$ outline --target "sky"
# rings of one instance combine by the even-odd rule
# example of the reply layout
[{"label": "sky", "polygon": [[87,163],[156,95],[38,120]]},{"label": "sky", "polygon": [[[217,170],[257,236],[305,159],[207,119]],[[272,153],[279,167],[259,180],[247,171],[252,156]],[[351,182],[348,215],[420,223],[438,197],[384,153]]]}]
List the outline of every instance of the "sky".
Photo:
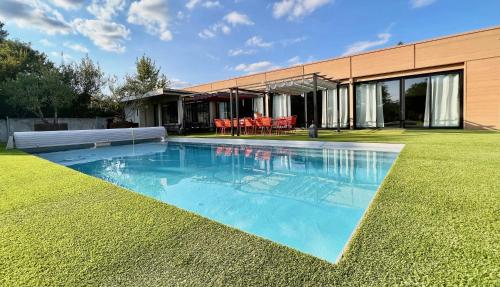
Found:
[{"label": "sky", "polygon": [[0,0],[0,21],[4,22],[11,38],[31,43],[34,48],[45,53],[56,63],[78,61],[87,54],[100,65],[105,72],[120,77],[133,73],[135,60],[144,54],[153,58],[170,80],[173,87],[179,88],[284,67],[392,46],[400,42],[408,43],[451,34],[500,25],[500,0],[471,1],[465,0],[268,0],[80,0]]}]

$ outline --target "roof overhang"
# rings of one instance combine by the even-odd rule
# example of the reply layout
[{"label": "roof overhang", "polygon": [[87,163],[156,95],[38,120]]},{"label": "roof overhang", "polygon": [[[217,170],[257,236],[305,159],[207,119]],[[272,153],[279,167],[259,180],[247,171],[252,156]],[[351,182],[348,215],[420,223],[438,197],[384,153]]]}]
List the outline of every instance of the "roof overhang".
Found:
[{"label": "roof overhang", "polygon": [[182,97],[191,94],[190,92],[184,90],[165,88],[162,88],[149,92],[142,96],[135,96],[127,97],[121,100],[123,102],[129,102],[138,100],[149,99],[157,97],[166,97],[171,96]]},{"label": "roof overhang", "polygon": [[265,88],[267,92],[293,95],[302,94],[308,93],[317,90],[327,90],[336,89],[338,82],[332,80],[318,75],[312,75],[307,77],[297,77],[279,80],[266,82]]}]

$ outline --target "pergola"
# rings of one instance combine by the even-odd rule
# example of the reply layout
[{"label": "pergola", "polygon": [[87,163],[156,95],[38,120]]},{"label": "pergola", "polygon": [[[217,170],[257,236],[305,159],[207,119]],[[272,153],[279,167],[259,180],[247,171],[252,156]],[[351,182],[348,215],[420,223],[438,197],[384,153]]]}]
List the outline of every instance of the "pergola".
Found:
[{"label": "pergola", "polygon": [[[316,127],[318,124],[317,94],[319,90],[331,90],[336,89],[337,107],[337,131],[340,132],[340,95],[338,87],[340,82],[316,73],[312,73],[299,76],[289,77],[257,84],[233,87],[229,88],[229,92],[224,91],[220,91],[208,93],[195,93],[184,96],[196,99],[202,97],[229,97],[230,109],[230,119],[236,118],[239,119],[239,108],[233,109],[233,100],[238,106],[239,100],[243,97],[265,97],[265,107],[266,115],[269,115],[268,99],[270,94],[304,95],[313,92],[313,108],[314,112],[313,119],[313,123]],[[241,132],[240,121],[237,121],[237,127],[233,126],[233,122],[231,119],[231,136],[235,135],[240,136]],[[305,122],[308,123],[307,106],[307,95],[304,99]]]}]

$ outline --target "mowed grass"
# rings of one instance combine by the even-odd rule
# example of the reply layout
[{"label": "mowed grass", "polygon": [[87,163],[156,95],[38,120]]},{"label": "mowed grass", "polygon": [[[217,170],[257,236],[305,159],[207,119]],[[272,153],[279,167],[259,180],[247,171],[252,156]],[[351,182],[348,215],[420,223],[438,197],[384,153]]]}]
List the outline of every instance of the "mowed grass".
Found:
[{"label": "mowed grass", "polygon": [[[406,143],[405,147],[385,181],[344,256],[338,264],[334,265],[134,193],[72,170],[20,152],[0,150],[0,285],[11,286],[115,286],[316,286],[439,285],[500,286],[500,132],[373,130],[367,131],[321,132],[321,140]],[[280,139],[307,139],[304,132],[280,137]]]}]

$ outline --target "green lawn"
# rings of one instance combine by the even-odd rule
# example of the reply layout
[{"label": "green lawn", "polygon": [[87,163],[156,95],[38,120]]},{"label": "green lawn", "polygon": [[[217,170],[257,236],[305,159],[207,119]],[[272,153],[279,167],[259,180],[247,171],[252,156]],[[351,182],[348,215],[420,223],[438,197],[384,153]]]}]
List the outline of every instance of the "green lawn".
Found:
[{"label": "green lawn", "polygon": [[[406,143],[405,148],[387,177],[345,255],[337,266],[200,217],[27,154],[0,149],[0,286],[71,286],[75,285],[192,286],[296,286],[453,285],[500,286],[500,133],[460,131],[420,131],[388,130],[378,131],[322,132],[321,140]],[[282,139],[306,139],[303,133],[282,137]]]}]

